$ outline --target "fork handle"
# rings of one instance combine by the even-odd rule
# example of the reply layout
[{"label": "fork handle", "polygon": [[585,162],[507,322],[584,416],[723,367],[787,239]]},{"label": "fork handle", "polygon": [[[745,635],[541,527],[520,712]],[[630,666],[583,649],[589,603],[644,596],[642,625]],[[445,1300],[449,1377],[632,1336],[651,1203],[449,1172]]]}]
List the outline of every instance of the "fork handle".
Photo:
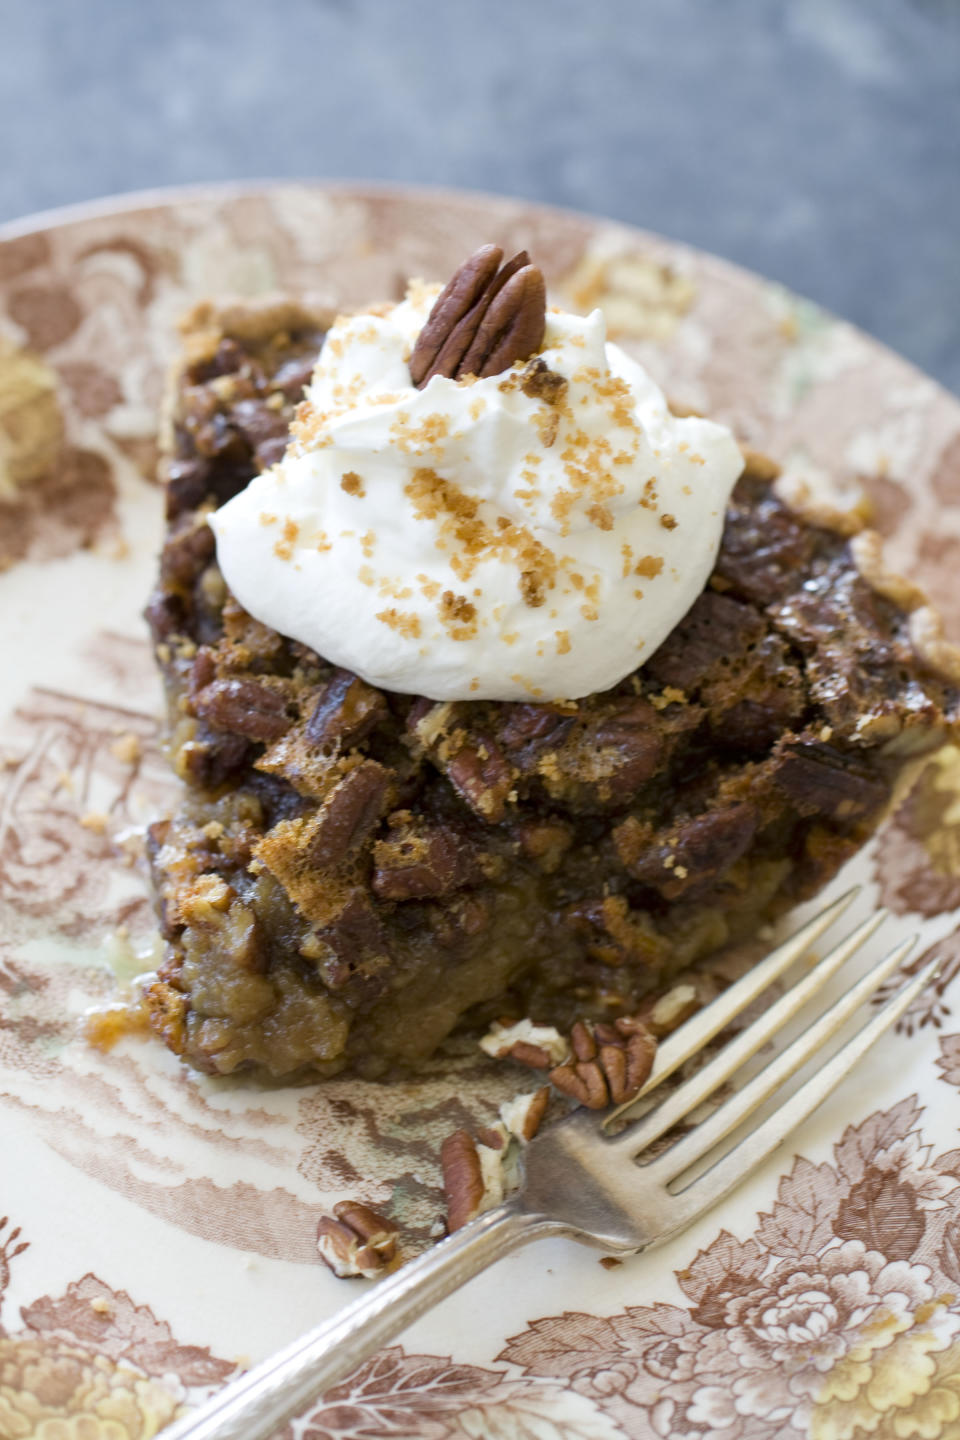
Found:
[{"label": "fork handle", "polygon": [[163,1434],[163,1440],[264,1440],[286,1421],[305,1410],[310,1403],[402,1331],[444,1297],[505,1254],[549,1233],[563,1233],[563,1227],[508,1202],[477,1217],[445,1240],[378,1283],[355,1302],[237,1379]]}]

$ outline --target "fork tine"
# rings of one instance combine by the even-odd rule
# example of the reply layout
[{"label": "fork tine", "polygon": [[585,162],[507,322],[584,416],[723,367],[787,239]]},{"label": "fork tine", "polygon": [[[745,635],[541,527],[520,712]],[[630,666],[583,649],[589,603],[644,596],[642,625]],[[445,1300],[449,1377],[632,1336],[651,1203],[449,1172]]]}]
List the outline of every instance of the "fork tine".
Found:
[{"label": "fork tine", "polygon": [[900,945],[876,967],[851,986],[844,994],[790,1044],[708,1118],[697,1126],[648,1167],[650,1172],[659,1172],[664,1182],[679,1175],[734,1129],[814,1054],[856,1011],[876,990],[881,982],[880,971],[885,976],[900,964],[916,943],[915,937]]},{"label": "fork tine", "polygon": [[609,1124],[657,1086],[693,1055],[700,1052],[708,1042],[807,951],[810,947],[850,905],[863,888],[856,885],[820,912],[708,1005],[689,1020],[659,1046],[651,1073],[642,1090],[630,1100],[610,1113],[605,1122]]},{"label": "fork tine", "polygon": [[670,1229],[673,1233],[718,1201],[785,1140],[822,1102],[867,1052],[900,1017],[939,970],[940,960],[935,960],[925,967],[861,1028],[841,1049],[776,1111],[706,1172],[674,1196],[677,1224]]},{"label": "fork tine", "polygon": [[[859,926],[830,951],[818,964],[782,995],[754,1022],[722,1048],[719,1054],[652,1109],[609,1142],[611,1146],[639,1153],[687,1115],[735,1073],[795,1015],[862,946],[887,918],[887,911],[880,911]],[[871,975],[877,987],[897,969],[901,959],[899,948],[872,970]]]}]

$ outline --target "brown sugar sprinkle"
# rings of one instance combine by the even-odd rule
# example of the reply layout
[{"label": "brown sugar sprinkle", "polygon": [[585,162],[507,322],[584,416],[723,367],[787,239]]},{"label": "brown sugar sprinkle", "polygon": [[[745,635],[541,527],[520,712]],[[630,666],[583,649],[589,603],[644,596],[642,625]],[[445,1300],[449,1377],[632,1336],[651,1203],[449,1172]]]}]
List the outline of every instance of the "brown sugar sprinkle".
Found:
[{"label": "brown sugar sprinkle", "polygon": [[411,598],[413,594],[412,587],[403,584],[402,580],[385,577],[379,583],[379,592],[382,597],[403,600]]},{"label": "brown sugar sprinkle", "polygon": [[418,468],[404,489],[413,504],[416,518],[435,520],[447,515],[454,524],[454,537],[465,546],[474,546],[479,553],[486,543],[486,526],[476,519],[480,503],[474,498],[466,495],[452,482],[445,479],[429,468]]},{"label": "brown sugar sprinkle", "polygon": [[541,442],[545,448],[551,448],[557,439],[560,423],[560,414],[555,410],[541,408],[532,416],[532,421],[538,432]]},{"label": "brown sugar sprinkle", "polygon": [[662,572],[664,563],[663,557],[648,555],[641,558],[635,566],[635,573],[645,578],[651,579],[655,578]]},{"label": "brown sugar sprinkle", "polygon": [[365,489],[362,478],[359,474],[353,471],[348,471],[343,474],[340,482],[341,488],[347,494],[361,498],[365,496]]},{"label": "brown sugar sprinkle", "polygon": [[278,520],[278,515],[266,512],[261,512],[259,519],[259,523],[265,527],[275,524]]},{"label": "brown sugar sprinkle", "polygon": [[405,638],[420,639],[421,631],[421,625],[419,617],[415,613],[399,611],[396,607],[392,607],[377,613],[375,618],[385,624]]},{"label": "brown sugar sprinkle", "polygon": [[608,408],[613,422],[621,428],[637,431],[641,428],[636,418],[633,399],[628,384],[618,376],[608,375],[594,383],[594,392],[597,398],[611,402]]},{"label": "brown sugar sprinkle", "polygon": [[566,477],[573,488],[575,494],[584,495],[596,501],[604,501],[623,492],[623,483],[614,476],[610,468],[610,446],[605,437],[596,438],[591,444],[582,432],[577,432],[560,456]]},{"label": "brown sugar sprinkle", "polygon": [[587,509],[587,516],[590,522],[602,530],[609,531],[613,529],[614,525],[613,517],[610,511],[606,506],[599,504],[594,504]]},{"label": "brown sugar sprinkle", "polygon": [[275,543],[273,549],[275,554],[280,558],[288,561],[292,558],[294,545],[299,535],[299,527],[289,516],[284,522],[282,532],[282,538]]},{"label": "brown sugar sprinkle", "polygon": [[657,711],[667,708],[670,704],[687,704],[687,698],[685,692],[680,689],[667,685],[660,694],[652,694],[647,698]]},{"label": "brown sugar sprinkle", "polygon": [[410,422],[409,411],[400,411],[390,429],[390,434],[396,448],[403,452],[437,449],[449,435],[449,418],[438,412],[426,416],[419,425],[414,426]]},{"label": "brown sugar sprinkle", "polygon": [[545,603],[544,583],[543,576],[535,570],[523,570],[520,576],[520,590],[525,603],[532,608],[538,608]]},{"label": "brown sugar sprinkle", "polygon": [[440,620],[454,641],[463,641],[473,639],[477,632],[477,608],[465,597],[448,590],[443,592],[439,607]]},{"label": "brown sugar sprinkle", "polygon": [[556,649],[558,655],[566,654],[570,652],[571,646],[569,632],[564,630],[559,630],[555,632],[557,644]]},{"label": "brown sugar sprinkle", "polygon": [[441,537],[457,546],[449,564],[458,578],[465,581],[471,578],[479,559],[491,556],[505,561],[511,558],[521,571],[520,586],[523,597],[532,607],[542,604],[546,591],[556,585],[557,557],[527,529],[504,516],[499,516],[493,529],[479,516],[480,502],[430,468],[417,469],[404,488],[418,518],[441,521]]},{"label": "brown sugar sprinkle", "polygon": [[527,693],[534,697],[541,697],[544,693],[541,687],[532,685],[528,678],[519,673],[515,673],[509,677],[511,682],[525,689]]},{"label": "brown sugar sprinkle", "polygon": [[675,517],[671,514],[664,514],[660,516],[660,523],[663,528],[671,531],[677,528],[678,523]]},{"label": "brown sugar sprinkle", "polygon": [[577,498],[575,492],[560,486],[555,492],[550,504],[551,514],[560,526],[560,533],[564,535],[569,534],[569,517],[570,511]]}]

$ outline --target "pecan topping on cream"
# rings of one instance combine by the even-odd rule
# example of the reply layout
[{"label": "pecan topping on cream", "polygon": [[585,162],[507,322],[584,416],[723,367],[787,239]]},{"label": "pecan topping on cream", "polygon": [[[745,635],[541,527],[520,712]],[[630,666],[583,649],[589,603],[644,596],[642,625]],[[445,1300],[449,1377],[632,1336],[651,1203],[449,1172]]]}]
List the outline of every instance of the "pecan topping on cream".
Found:
[{"label": "pecan topping on cream", "polygon": [[416,388],[421,388],[437,373],[453,380],[470,374],[482,378],[502,373],[517,361],[533,355],[545,338],[546,292],[542,274],[523,250],[501,267],[502,249],[486,244],[462,264],[439,295],[417,340],[408,366]]}]

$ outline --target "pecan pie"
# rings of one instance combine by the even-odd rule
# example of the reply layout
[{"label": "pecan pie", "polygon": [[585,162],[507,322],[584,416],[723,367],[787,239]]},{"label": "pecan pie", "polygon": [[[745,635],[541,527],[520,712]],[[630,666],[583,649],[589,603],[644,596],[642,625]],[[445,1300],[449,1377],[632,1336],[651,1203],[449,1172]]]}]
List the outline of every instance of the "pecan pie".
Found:
[{"label": "pecan pie", "polygon": [[170,755],[185,788],[177,814],[150,827],[151,854],[167,956],[146,995],[153,1027],[170,1048],[200,1069],[221,1074],[254,1065],[281,1076],[306,1068],[326,1076],[347,1067],[372,1077],[420,1062],[457,1026],[525,1016],[566,1029],[579,1017],[615,1022],[681,967],[743,936],[822,887],[877,826],[906,761],[934,745],[958,720],[960,673],[920,595],[882,570],[871,536],[813,523],[781,500],[774,465],[751,454],[730,501],[720,553],[707,588],[648,662],[609,691],[570,703],[444,702],[380,690],[252,618],[225,587],[207,516],[283,454],[292,415],[323,341],[324,316],[289,305],[196,310],[186,325],[186,354],[173,380],[165,471],[168,529],[148,616],[168,696]]}]

